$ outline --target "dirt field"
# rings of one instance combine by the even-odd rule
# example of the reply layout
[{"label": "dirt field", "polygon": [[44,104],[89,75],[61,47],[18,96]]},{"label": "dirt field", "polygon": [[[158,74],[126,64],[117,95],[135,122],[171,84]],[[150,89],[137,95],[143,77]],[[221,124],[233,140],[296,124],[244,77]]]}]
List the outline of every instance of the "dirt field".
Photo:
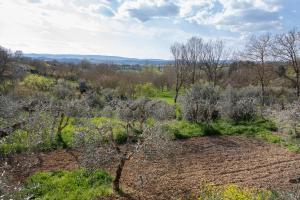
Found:
[{"label": "dirt field", "polygon": [[[291,153],[275,145],[266,143],[259,140],[243,137],[231,136],[233,137],[203,137],[180,141],[183,148],[171,158],[157,160],[153,162],[134,159],[126,164],[122,181],[123,188],[133,194],[134,198],[147,199],[170,199],[192,195],[197,193],[202,182],[213,183],[219,185],[232,183],[243,186],[252,186],[262,188],[272,188],[288,190],[300,185],[300,154]],[[73,169],[78,167],[77,158],[79,153],[62,150],[54,151],[54,152],[39,154],[38,159],[36,155],[29,155],[23,158],[19,157],[15,158],[11,161],[15,167],[13,171],[15,181],[23,180],[29,175],[37,171],[57,170],[58,169]],[[29,164],[24,166],[24,162]]]}]

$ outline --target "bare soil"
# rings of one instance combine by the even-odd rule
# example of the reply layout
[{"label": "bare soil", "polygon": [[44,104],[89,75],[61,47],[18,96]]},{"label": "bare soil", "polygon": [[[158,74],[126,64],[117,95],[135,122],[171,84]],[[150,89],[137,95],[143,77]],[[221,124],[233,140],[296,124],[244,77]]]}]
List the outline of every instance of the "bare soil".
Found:
[{"label": "bare soil", "polygon": [[[256,139],[237,136],[225,136],[223,137],[202,137],[179,141],[178,145],[182,145],[182,149],[175,152],[172,157],[151,161],[144,160],[140,157],[130,160],[125,166],[121,182],[125,191],[130,194],[136,199],[177,199],[180,197],[190,197],[198,193],[200,185],[204,183],[213,183],[217,185],[234,184],[241,186],[290,190],[300,185],[300,154],[290,152],[276,145],[267,143]],[[15,181],[23,181],[30,175],[38,171],[50,171],[62,169],[74,169],[79,167],[78,160],[80,153],[75,151],[57,150],[52,152],[26,155],[19,155],[10,159],[10,165],[15,167],[11,171]],[[112,173],[115,165],[116,164],[112,164],[108,170]],[[108,199],[126,199],[128,198],[111,197]]]}]

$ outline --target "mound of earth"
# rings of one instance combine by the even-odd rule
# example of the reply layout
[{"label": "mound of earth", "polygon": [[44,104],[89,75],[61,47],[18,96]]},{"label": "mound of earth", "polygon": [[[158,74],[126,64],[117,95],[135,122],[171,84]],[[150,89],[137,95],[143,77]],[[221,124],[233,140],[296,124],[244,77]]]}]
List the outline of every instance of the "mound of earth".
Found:
[{"label": "mound of earth", "polygon": [[[300,154],[292,153],[276,145],[267,143],[256,139],[237,136],[226,136],[222,137],[201,137],[178,141],[178,145],[182,146],[181,150],[174,152],[174,156],[153,161],[148,161],[141,159],[133,159],[126,164],[124,170],[121,182],[123,187],[126,191],[137,199],[176,199],[179,197],[187,197],[197,194],[202,183],[213,183],[217,185],[234,184],[241,186],[290,190],[299,185],[300,175]],[[15,180],[21,181],[33,173],[39,171],[48,171],[62,169],[74,169],[78,167],[78,158],[80,153],[72,151],[58,150],[47,153],[41,153],[37,155],[19,156],[13,158],[11,162],[16,167],[12,170]],[[108,170],[112,172],[115,165],[113,163]],[[118,197],[111,197],[108,199],[118,199]],[[23,163],[31,163],[26,165]]]}]

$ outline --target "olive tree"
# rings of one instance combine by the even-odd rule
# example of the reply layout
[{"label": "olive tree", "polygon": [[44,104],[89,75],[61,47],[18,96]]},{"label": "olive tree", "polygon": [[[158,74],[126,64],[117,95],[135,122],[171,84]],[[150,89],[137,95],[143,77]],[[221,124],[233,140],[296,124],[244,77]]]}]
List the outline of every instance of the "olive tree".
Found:
[{"label": "olive tree", "polygon": [[253,120],[256,116],[257,112],[257,100],[255,92],[252,91],[251,88],[245,88],[240,90],[236,89],[231,88],[233,87],[227,87],[225,91],[223,96],[221,105],[223,114],[236,122]]},{"label": "olive tree", "polygon": [[218,87],[214,87],[214,86],[209,84],[203,85],[197,84],[192,87],[192,88],[186,95],[184,98],[183,103],[183,115],[186,120],[193,122],[199,123],[204,122],[208,125],[209,125],[211,121],[217,118],[219,114],[218,108],[218,104],[220,97],[220,93]]},{"label": "olive tree", "polygon": [[[173,106],[171,106],[164,102],[145,99],[139,99],[135,101],[120,102],[118,108],[119,118],[123,121],[119,123],[125,130],[126,138],[121,141],[117,140],[115,130],[112,124],[108,122],[99,126],[90,125],[89,129],[78,132],[77,137],[78,145],[86,147],[86,153],[83,159],[83,165],[89,168],[96,167],[110,162],[113,160],[117,162],[115,174],[115,178],[113,182],[113,188],[116,192],[120,192],[120,181],[125,164],[138,153],[143,153],[147,155],[146,158],[153,157],[153,153],[157,156],[164,154],[172,153],[171,148],[175,148],[171,140],[171,136],[163,132],[162,128],[160,124],[165,120],[172,119],[175,115]],[[146,121],[151,118],[160,121],[152,125],[147,124]],[[88,139],[82,139],[84,138],[90,138]]]}]

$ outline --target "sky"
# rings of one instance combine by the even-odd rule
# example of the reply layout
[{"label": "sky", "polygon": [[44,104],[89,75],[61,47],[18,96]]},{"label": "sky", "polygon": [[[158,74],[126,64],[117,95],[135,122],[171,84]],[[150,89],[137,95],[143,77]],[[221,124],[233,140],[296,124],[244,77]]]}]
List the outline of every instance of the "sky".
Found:
[{"label": "sky", "polygon": [[171,59],[170,45],[176,42],[184,42],[192,36],[197,36],[207,40],[212,39],[223,39],[229,49],[241,49],[247,38],[254,34],[260,34],[265,32],[278,33],[285,32],[293,28],[300,28],[300,0],[0,0],[0,45],[13,50],[21,50],[25,53],[77,54],[102,55],[109,55],[140,58],[150,58]]}]

